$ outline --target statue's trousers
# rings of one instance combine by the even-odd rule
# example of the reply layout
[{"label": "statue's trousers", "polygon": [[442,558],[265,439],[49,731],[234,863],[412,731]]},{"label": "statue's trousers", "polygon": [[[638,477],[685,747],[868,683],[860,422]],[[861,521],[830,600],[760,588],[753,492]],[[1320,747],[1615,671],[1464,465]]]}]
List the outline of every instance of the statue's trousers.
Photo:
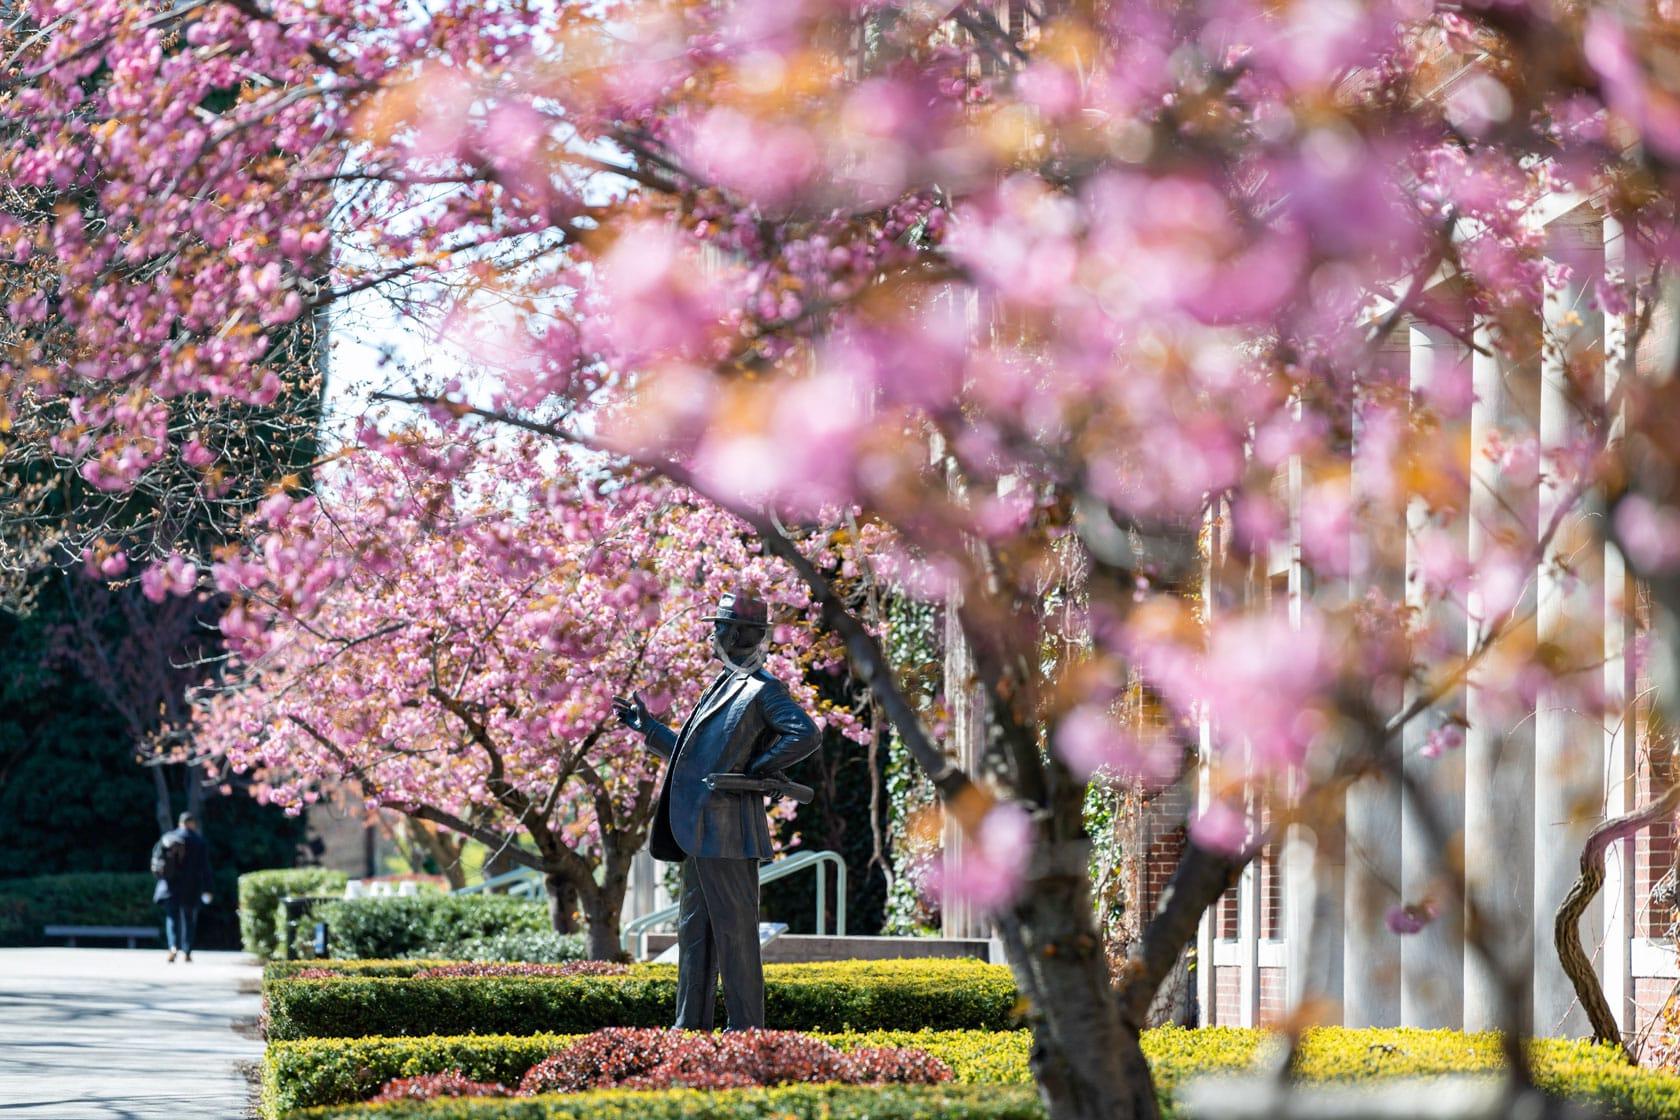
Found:
[{"label": "statue's trousers", "polygon": [[714,1025],[717,985],[721,973],[730,1031],[764,1027],[764,992],[758,933],[759,911],[759,859],[723,859],[690,856],[682,865],[678,931],[679,963],[676,1028],[710,1031]]}]

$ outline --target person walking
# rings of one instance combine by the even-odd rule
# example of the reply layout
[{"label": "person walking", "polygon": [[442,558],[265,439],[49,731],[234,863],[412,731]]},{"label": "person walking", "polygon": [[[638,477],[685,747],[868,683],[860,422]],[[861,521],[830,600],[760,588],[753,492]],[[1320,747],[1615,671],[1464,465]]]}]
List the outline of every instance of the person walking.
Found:
[{"label": "person walking", "polygon": [[198,832],[196,819],[191,812],[183,812],[178,819],[178,827],[164,834],[152,848],[151,869],[157,880],[153,900],[164,907],[168,946],[167,961],[173,963],[179,953],[186,962],[191,962],[199,906],[210,904],[212,882],[207,845]]}]

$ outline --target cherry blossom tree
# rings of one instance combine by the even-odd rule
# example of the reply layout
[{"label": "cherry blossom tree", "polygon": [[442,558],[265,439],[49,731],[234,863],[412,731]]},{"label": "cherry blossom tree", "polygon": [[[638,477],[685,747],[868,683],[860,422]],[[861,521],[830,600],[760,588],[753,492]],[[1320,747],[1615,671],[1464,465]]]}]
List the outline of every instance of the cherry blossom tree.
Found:
[{"label": "cherry blossom tree", "polygon": [[547,456],[527,438],[499,445],[451,446],[406,433],[341,456],[326,473],[318,493],[298,500],[278,493],[262,508],[262,531],[247,554],[226,557],[212,572],[218,588],[234,598],[220,626],[237,660],[226,685],[206,695],[193,737],[199,750],[239,771],[262,771],[267,799],[298,809],[342,783],[359,790],[369,808],[388,808],[483,843],[516,863],[542,871],[556,930],[569,930],[574,902],[583,913],[591,954],[608,959],[620,953],[619,922],[632,859],[645,843],[657,800],[658,761],[615,719],[610,698],[640,690],[659,713],[691,703],[715,671],[700,614],[729,586],[756,586],[777,609],[776,643],[769,664],[810,707],[818,708],[804,672],[834,663],[806,616],[809,599],[778,563],[758,555],[732,517],[657,481],[639,481]]},{"label": "cherry blossom tree", "polygon": [[[1137,1039],[1150,1003],[1207,908],[1277,826],[1335,830],[1348,786],[1404,785],[1441,868],[1455,839],[1406,758],[1453,751],[1460,685],[1604,713],[1568,610],[1537,620],[1524,582],[1577,580],[1573,559],[1611,536],[1652,589],[1652,667],[1668,706],[1680,647],[1680,491],[1672,461],[1675,380],[1654,309],[1673,292],[1677,97],[1665,45],[1678,28],[1662,5],[1134,0],[942,5],[769,0],[533,5],[447,0],[420,13],[398,2],[34,0],[9,23],[2,176],[12,191],[74,191],[75,203],[0,218],[8,318],[25,326],[56,316],[75,344],[49,353],[22,342],[0,367],[9,394],[50,393],[99,408],[140,390],[159,402],[272,401],[279,385],[263,358],[284,323],[373,290],[479,361],[481,377],[394,391],[442,421],[481,419],[618,455],[730,508],[791,568],[974,844],[970,889],[984,889],[1034,1017],[1036,1074],[1053,1117],[1153,1117],[1157,1104]],[[784,531],[832,505],[891,537],[882,575],[955,607],[985,710],[984,775],[953,764],[917,717],[874,636]],[[1210,795],[1174,880],[1112,988],[1092,919],[1080,807],[1086,778],[1101,767],[1148,781],[1204,781]],[[1545,359],[1547,384],[1573,421],[1541,438],[1515,424],[1473,428],[1471,360],[1413,368],[1391,341],[1413,325],[1492,363]],[[275,505],[270,553],[240,562],[245,585],[273,565],[306,619],[321,588],[377,579],[398,558],[328,549],[313,505]],[[1609,215],[1621,233],[1620,260],[1593,276],[1548,253],[1535,210],[1572,191]],[[1519,1022],[1523,985],[1483,899],[1444,876],[1448,897],[1395,910],[1396,934],[1455,910]],[[126,482],[152,411],[113,411],[80,455]],[[1538,503],[1505,504],[1469,534],[1451,531],[1487,466],[1543,483]],[[1247,578],[1281,548],[1300,556],[1287,609]],[[493,717],[442,685],[433,716],[471,738]],[[1593,309],[1629,324],[1617,348],[1583,345],[1575,326]],[[252,597],[229,632],[278,657],[242,621],[271,609]],[[413,466],[449,482],[449,457],[411,448]],[[1532,313],[1554,291],[1572,291],[1574,319]],[[1506,1051],[1514,1091],[1528,1088],[1518,1030]],[[334,635],[351,661],[379,624]],[[1443,639],[1452,610],[1469,620],[1469,648]]]}]

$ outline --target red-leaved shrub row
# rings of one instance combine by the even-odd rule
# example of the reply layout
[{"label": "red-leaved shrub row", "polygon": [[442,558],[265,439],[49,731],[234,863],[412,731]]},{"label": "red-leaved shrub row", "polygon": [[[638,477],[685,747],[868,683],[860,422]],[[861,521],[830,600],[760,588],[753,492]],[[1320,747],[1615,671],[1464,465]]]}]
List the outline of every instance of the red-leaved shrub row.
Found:
[{"label": "red-leaved shrub row", "polygon": [[710,1034],[653,1028],[607,1028],[588,1035],[530,1069],[520,1084],[520,1093],[569,1092],[616,1087],[644,1089],[751,1087],[803,1082],[893,1082],[930,1084],[951,1080],[951,1071],[943,1062],[920,1050],[883,1048],[842,1053],[821,1040],[793,1031],[751,1031]]},{"label": "red-leaved shrub row", "polygon": [[628,965],[600,960],[579,960],[560,963],[463,962],[426,968],[413,973],[413,978],[470,978],[523,976],[590,976],[621,975],[629,972]]},{"label": "red-leaved shrub row", "polygon": [[406,1101],[427,1100],[439,1097],[507,1097],[513,1094],[506,1086],[496,1082],[479,1082],[466,1077],[459,1069],[439,1073],[393,1079],[384,1085],[373,1101]]},{"label": "red-leaved shrub row", "polygon": [[[753,1031],[710,1034],[655,1028],[606,1028],[584,1036],[526,1071],[516,1094],[567,1093],[606,1088],[647,1089],[689,1088],[720,1089],[823,1082],[935,1084],[951,1080],[952,1072],[944,1062],[916,1048],[862,1048],[844,1053],[816,1038],[793,1031]],[[456,1071],[391,1080],[376,1100],[410,1100],[444,1096],[506,1096],[510,1092],[501,1084],[474,1082]]]}]

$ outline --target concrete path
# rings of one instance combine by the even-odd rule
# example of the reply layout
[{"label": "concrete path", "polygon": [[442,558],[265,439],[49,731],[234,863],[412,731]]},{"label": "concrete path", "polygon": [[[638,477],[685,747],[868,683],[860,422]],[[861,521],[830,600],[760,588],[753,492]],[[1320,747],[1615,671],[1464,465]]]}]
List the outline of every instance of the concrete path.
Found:
[{"label": "concrete path", "polygon": [[41,948],[0,950],[0,1120],[240,1120],[248,1115],[249,1085],[235,1063],[260,1060],[263,1044],[232,1030],[234,1021],[256,1019],[261,1005],[254,987],[261,970],[243,953],[198,952],[191,963],[166,964],[163,950]]}]

